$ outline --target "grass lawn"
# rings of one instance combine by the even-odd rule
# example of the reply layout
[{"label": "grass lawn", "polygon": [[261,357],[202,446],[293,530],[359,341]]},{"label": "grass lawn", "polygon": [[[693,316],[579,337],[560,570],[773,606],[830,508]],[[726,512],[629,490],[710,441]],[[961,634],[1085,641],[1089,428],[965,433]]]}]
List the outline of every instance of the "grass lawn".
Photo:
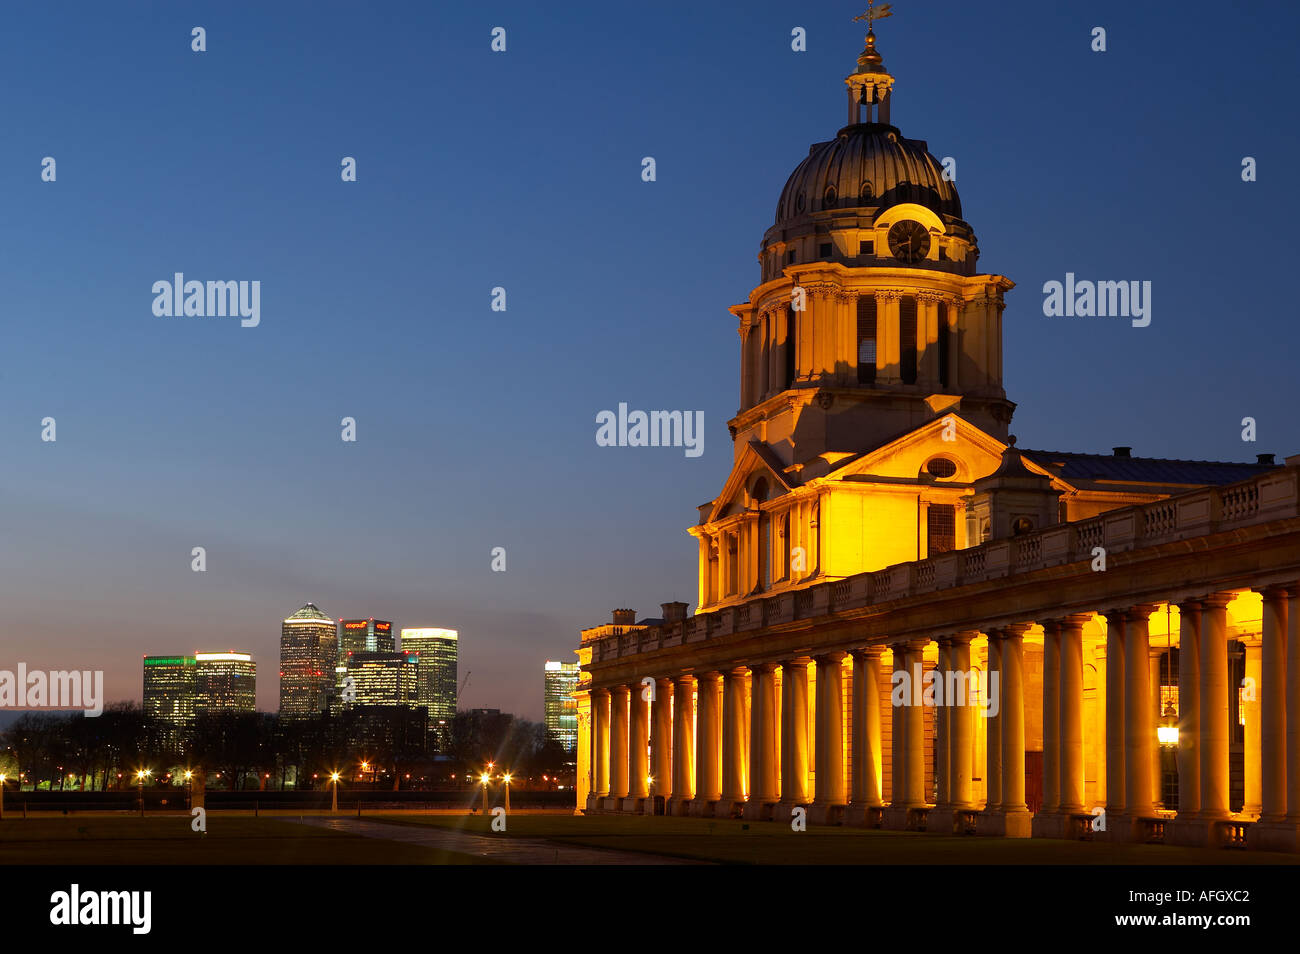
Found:
[{"label": "grass lawn", "polygon": [[665,817],[597,815],[593,816],[510,814],[506,833],[491,833],[491,816],[374,813],[369,819],[404,825],[432,825],[499,837],[540,838],[562,843],[731,863],[770,864],[971,864],[1092,865],[1113,864],[1170,865],[1299,864],[1300,856],[1283,853],[1201,849],[1156,845],[1115,845],[1044,839],[1010,839],[963,837],[837,827],[810,826],[806,832],[795,833],[785,824]]},{"label": "grass lawn", "polygon": [[481,864],[485,859],[397,842],[350,835],[276,819],[208,813],[206,835],[190,830],[190,815],[139,817],[116,815],[20,819],[8,817],[0,823],[0,865],[113,865],[117,864],[202,865],[241,864],[261,865],[384,864]]}]

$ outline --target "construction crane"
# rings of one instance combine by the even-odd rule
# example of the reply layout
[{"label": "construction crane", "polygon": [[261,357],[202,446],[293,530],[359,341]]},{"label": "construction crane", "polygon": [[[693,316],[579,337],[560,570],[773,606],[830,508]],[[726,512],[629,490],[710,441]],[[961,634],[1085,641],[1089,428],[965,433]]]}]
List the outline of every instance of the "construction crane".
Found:
[{"label": "construction crane", "polygon": [[459,701],[460,696],[468,683],[469,682],[472,671],[467,671],[465,676],[458,689],[457,700]]}]

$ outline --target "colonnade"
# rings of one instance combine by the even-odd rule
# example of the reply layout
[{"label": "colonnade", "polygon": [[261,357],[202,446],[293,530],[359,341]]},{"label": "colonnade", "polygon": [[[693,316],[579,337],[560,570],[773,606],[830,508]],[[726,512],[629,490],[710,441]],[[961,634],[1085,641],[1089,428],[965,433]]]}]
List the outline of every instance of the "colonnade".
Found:
[{"label": "colonnade", "polygon": [[[641,679],[638,683],[592,689],[590,809],[781,820],[803,807],[809,821],[1012,836],[1084,837],[1206,845],[1244,839],[1264,847],[1296,848],[1300,825],[1300,586],[1259,588],[1263,608],[1258,633],[1234,633],[1246,644],[1245,805],[1235,814],[1229,807],[1230,686],[1228,605],[1234,593],[1210,593],[1178,603],[1177,805],[1162,805],[1159,729],[1171,738],[1172,708],[1161,709],[1159,659],[1164,648],[1150,640],[1151,603],[1108,607],[1094,663],[1105,706],[1098,720],[1085,714],[1085,628],[1095,617],[1091,612],[866,645]],[[1026,714],[1032,714],[1042,753],[1041,791],[1035,814],[1026,803]],[[1030,629],[1042,639],[1041,694],[1027,692],[1025,637]],[[1085,754],[1094,751],[1096,804],[1088,804]],[[974,643],[978,642],[986,681],[973,695],[966,679],[977,671]],[[938,661],[923,676],[925,654]]]}]

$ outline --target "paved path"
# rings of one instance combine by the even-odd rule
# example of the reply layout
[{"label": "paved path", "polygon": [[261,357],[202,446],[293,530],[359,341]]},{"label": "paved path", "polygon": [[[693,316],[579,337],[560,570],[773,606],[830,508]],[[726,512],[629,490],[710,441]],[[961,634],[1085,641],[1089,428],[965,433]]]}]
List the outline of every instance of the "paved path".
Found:
[{"label": "paved path", "polygon": [[699,863],[690,860],[625,851],[569,845],[539,839],[480,835],[432,826],[410,826],[389,824],[365,819],[306,816],[297,822],[366,837],[390,840],[516,864],[637,865],[666,865]]}]

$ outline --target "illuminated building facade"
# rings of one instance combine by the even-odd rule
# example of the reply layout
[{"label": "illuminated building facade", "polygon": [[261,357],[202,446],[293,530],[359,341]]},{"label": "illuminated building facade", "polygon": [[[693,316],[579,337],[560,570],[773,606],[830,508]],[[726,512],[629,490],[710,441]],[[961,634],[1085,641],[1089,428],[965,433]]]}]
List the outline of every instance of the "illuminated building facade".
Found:
[{"label": "illuminated building facade", "polygon": [[285,718],[301,718],[319,715],[326,710],[334,684],[338,653],[338,628],[335,622],[311,602],[283,620],[280,647],[280,715]]},{"label": "illuminated building facade", "polygon": [[1003,391],[1002,310],[1011,280],[976,268],[980,249],[941,161],[890,123],[893,85],[871,34],[847,85],[849,125],[813,148],[787,181],[760,249],[761,282],[733,312],[740,336],[740,397],[731,474],[688,531],[698,540],[698,612],[666,603],[662,620],[637,622],[627,609],[581,635],[578,700],[579,809],[788,820],[799,806],[811,821],[909,830],[1297,849],[1300,832],[1300,456],[1245,464],[1139,458],[1121,446],[1108,455],[1020,449],[1008,432],[1014,406]]},{"label": "illuminated building facade", "polygon": [[346,675],[352,678],[351,687],[355,694],[355,700],[345,700],[344,705],[373,706],[414,705],[418,698],[418,654],[407,652],[381,651],[358,651],[349,653],[346,665]]},{"label": "illuminated building facade", "polygon": [[256,712],[256,664],[248,653],[230,652],[197,652],[194,657],[196,664],[196,714],[224,712]]},{"label": "illuminated building facade", "polygon": [[168,656],[156,655],[143,658],[143,708],[145,717],[160,724],[180,729],[190,727],[194,723],[197,687],[197,665],[194,656]]},{"label": "illuminated building facade", "polygon": [[394,633],[392,621],[377,620],[373,618],[363,619],[339,619],[338,624],[338,649],[336,671],[336,686],[341,688],[349,654],[359,652],[391,652],[395,650]]},{"label": "illuminated building facade", "polygon": [[546,661],[544,665],[544,723],[548,732],[559,741],[566,751],[577,750],[577,718],[576,701],[572,695],[577,686],[579,667],[577,663],[567,663],[559,661]]},{"label": "illuminated building facade", "polygon": [[458,634],[456,630],[436,628],[405,628],[401,630],[400,644],[403,651],[414,651],[419,653],[418,678],[419,682],[418,701],[428,712],[431,726],[449,725],[457,710],[458,682]]}]

